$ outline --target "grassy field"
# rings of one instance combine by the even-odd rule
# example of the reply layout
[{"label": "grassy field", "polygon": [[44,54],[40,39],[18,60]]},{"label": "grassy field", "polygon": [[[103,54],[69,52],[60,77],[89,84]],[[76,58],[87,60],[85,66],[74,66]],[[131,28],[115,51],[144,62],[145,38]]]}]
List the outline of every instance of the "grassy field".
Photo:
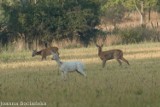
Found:
[{"label": "grassy field", "polygon": [[[19,107],[21,102],[26,103],[26,107],[83,107],[147,107],[160,107],[160,43],[141,43],[143,44],[124,45],[104,47],[103,50],[106,50],[118,48],[124,50],[124,57],[130,62],[130,66],[123,62],[121,67],[115,60],[108,61],[105,68],[103,69],[101,64],[101,60],[97,57],[97,48],[95,47],[84,48],[70,49],[60,49],[60,56],[63,61],[75,60],[79,60],[85,63],[85,70],[87,74],[88,78],[87,79],[77,73],[69,73],[67,81],[63,81],[60,74],[58,72],[58,68],[57,64],[53,61],[51,61],[51,56],[47,58],[47,61],[41,61],[41,57],[37,56],[33,58],[31,56],[31,52],[6,52],[0,53],[0,103],[0,107],[7,107],[1,103],[13,102],[13,107]],[[42,102],[47,104],[42,106],[38,105],[30,105],[35,102]],[[15,106],[17,102],[19,105]]]}]

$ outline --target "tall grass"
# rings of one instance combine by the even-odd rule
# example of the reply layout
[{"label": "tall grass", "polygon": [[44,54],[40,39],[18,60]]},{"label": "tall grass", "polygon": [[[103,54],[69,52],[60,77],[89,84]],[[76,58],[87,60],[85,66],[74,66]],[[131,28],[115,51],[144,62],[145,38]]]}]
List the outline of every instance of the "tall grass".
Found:
[{"label": "tall grass", "polygon": [[[20,53],[6,53],[0,54],[1,63],[0,68],[0,101],[7,102],[21,102],[19,101],[28,102],[33,102],[37,101],[46,102],[47,105],[42,107],[102,107],[159,107],[160,105],[159,100],[160,102],[160,84],[159,86],[160,78],[159,79],[160,73],[159,74],[160,65],[159,67],[160,59],[160,43],[144,43],[140,44],[135,44],[114,46],[104,47],[103,51],[115,48],[123,49],[124,53],[124,57],[129,60],[131,65],[129,66],[124,63],[120,66],[116,61],[108,61],[106,66],[103,70],[102,67],[101,62],[97,55],[97,51],[96,47],[85,48],[65,49],[60,49],[60,54],[61,60],[65,61],[72,60],[80,60],[85,63],[85,69],[87,73],[88,78],[86,79],[76,73],[69,73],[67,81],[63,81],[60,74],[58,72],[58,67],[55,62],[50,60],[51,56],[47,58],[47,61],[40,61],[41,57],[39,56],[32,58],[31,56],[31,52],[28,51]],[[2,60],[6,54],[11,57],[6,61]]]}]

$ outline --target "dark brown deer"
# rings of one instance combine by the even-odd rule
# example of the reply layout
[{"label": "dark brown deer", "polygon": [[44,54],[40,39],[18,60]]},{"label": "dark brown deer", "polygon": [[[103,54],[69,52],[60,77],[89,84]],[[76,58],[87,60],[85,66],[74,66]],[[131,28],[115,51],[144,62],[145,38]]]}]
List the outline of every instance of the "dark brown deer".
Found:
[{"label": "dark brown deer", "polygon": [[46,48],[39,51],[35,50],[33,50],[32,55],[33,58],[34,56],[38,55],[42,56],[42,60],[45,59],[46,61],[46,57],[50,55],[52,55],[52,51],[58,54],[59,56],[58,48],[56,47],[48,47],[50,48]]},{"label": "dark brown deer", "polygon": [[123,51],[119,49],[115,49],[106,51],[102,51],[103,44],[102,46],[101,44],[101,46],[96,44],[96,45],[98,48],[98,55],[102,61],[102,66],[104,69],[107,60],[109,60],[116,59],[121,66],[121,63],[122,65],[121,60],[125,62],[129,65],[130,65],[128,61],[123,57]]}]

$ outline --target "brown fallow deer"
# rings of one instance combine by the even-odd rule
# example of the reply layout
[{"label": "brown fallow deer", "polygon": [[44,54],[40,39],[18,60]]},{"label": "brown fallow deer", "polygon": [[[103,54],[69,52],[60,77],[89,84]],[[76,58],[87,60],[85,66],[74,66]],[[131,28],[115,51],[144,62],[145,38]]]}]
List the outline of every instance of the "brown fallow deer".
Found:
[{"label": "brown fallow deer", "polygon": [[121,66],[121,63],[122,65],[121,60],[125,62],[129,65],[130,65],[128,61],[123,57],[123,51],[119,49],[115,49],[106,51],[102,51],[103,43],[101,46],[96,44],[96,45],[98,48],[98,55],[102,61],[102,66],[104,69],[107,60],[109,60],[116,59]]},{"label": "brown fallow deer", "polygon": [[58,54],[59,56],[58,47],[48,47],[50,48],[46,48],[39,51],[35,50],[33,50],[32,55],[33,58],[34,56],[38,55],[42,56],[42,60],[44,60],[45,58],[45,61],[47,56],[52,55],[52,52],[54,52]]}]

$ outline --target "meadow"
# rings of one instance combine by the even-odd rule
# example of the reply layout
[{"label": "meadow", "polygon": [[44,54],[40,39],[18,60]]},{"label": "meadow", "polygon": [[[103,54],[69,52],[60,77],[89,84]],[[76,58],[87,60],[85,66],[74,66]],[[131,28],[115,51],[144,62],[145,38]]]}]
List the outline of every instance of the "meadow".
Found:
[{"label": "meadow", "polygon": [[[0,53],[0,102],[44,102],[47,104],[42,106],[30,105],[25,107],[80,107],[143,107],[160,107],[160,43],[141,43],[139,44],[119,45],[109,46],[105,46],[103,50],[115,49],[117,48],[123,50],[125,58],[130,62],[130,66],[123,62],[121,67],[115,60],[108,61],[105,68],[102,68],[101,61],[97,55],[97,49],[94,45],[88,48],[62,49],[60,49],[60,56],[62,61],[78,60],[85,63],[85,70],[87,74],[87,79],[77,73],[69,73],[67,81],[63,81],[62,77],[58,71],[58,67],[55,61],[50,60],[52,56],[47,57],[47,61],[41,61],[41,56],[31,57],[31,51],[13,52],[4,52]],[[8,107],[6,106],[2,105],[2,107]],[[15,105],[14,107],[19,107]]]}]

